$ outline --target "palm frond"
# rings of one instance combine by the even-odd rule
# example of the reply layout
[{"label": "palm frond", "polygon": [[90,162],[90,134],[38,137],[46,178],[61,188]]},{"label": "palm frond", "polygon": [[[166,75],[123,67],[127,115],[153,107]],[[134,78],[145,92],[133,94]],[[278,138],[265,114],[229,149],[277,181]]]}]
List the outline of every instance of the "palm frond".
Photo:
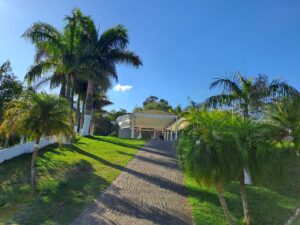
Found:
[{"label": "palm frond", "polygon": [[127,46],[129,42],[128,33],[127,29],[122,25],[118,25],[105,31],[101,36],[98,43],[98,48],[102,50],[103,51],[113,49],[119,49],[124,50]]},{"label": "palm frond", "polygon": [[233,95],[221,94],[220,95],[216,95],[208,98],[200,105],[205,109],[212,108],[217,108],[223,106],[232,106],[232,105],[236,99],[235,99]]},{"label": "palm frond", "polygon": [[238,95],[242,94],[242,92],[241,88],[240,88],[238,83],[234,80],[227,78],[216,78],[216,80],[210,84],[210,89],[217,88],[215,87],[220,87],[225,91],[228,93],[237,93]]}]

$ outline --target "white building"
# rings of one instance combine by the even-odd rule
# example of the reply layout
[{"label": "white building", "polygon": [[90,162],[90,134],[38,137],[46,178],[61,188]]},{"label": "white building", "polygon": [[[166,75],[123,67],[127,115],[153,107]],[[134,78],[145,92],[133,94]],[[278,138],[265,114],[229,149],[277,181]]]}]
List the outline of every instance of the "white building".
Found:
[{"label": "white building", "polygon": [[148,111],[135,112],[118,117],[116,122],[118,123],[119,127],[119,137],[124,138],[139,138],[137,139],[146,138],[157,139],[162,137],[166,140],[177,140],[178,134],[178,116],[167,112],[155,110],[146,110]]}]

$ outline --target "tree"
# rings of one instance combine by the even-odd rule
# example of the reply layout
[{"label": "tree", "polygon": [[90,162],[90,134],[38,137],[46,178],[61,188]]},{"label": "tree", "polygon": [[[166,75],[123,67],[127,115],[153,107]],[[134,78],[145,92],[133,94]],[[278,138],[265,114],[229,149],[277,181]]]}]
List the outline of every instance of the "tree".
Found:
[{"label": "tree", "polygon": [[68,100],[72,109],[75,89],[75,83],[83,79],[83,76],[79,62],[83,46],[80,44],[82,32],[82,21],[84,21],[84,17],[79,9],[75,8],[72,12],[72,16],[65,16],[66,25],[62,32],[49,24],[40,22],[34,23],[31,27],[27,29],[23,35],[23,37],[30,41],[35,45],[36,49],[34,65],[31,66],[25,77],[29,84],[30,85],[35,84],[35,88],[43,84],[50,82],[50,87],[53,88],[61,86],[60,94],[68,99]]},{"label": "tree", "polygon": [[124,26],[120,25],[116,26],[105,31],[99,36],[99,33],[96,28],[94,23],[91,18],[86,18],[84,27],[86,34],[81,42],[84,44],[85,48],[82,64],[86,66],[84,68],[88,78],[87,95],[86,93],[85,108],[84,123],[82,131],[82,135],[88,135],[89,131],[90,123],[93,112],[93,99],[95,84],[118,78],[116,67],[116,65],[120,63],[132,65],[135,67],[142,65],[140,58],[134,53],[127,49],[129,43],[128,32]]},{"label": "tree", "polygon": [[189,126],[183,132],[179,139],[178,152],[180,160],[185,169],[186,172],[200,184],[207,186],[213,186],[217,193],[222,207],[227,220],[230,225],[234,224],[233,220],[225,199],[223,191],[224,187],[239,176],[239,170],[243,168],[240,159],[240,152],[231,145],[234,143],[233,136],[228,133],[228,128],[235,119],[230,113],[218,111],[210,112],[200,112],[195,110],[186,115],[186,118],[189,122]]},{"label": "tree", "polygon": [[28,92],[19,99],[10,102],[4,116],[4,120],[1,126],[1,131],[7,133],[12,133],[24,135],[35,140],[35,146],[32,154],[31,169],[31,185],[33,194],[36,190],[37,180],[36,169],[35,167],[38,154],[39,145],[41,137],[44,136],[48,137],[55,135],[55,136],[64,135],[68,138],[72,132],[70,118],[70,110],[69,105],[65,99],[43,93],[39,94]]},{"label": "tree", "polygon": [[172,108],[169,104],[167,100],[163,99],[159,99],[158,97],[154,96],[149,96],[143,103],[143,110],[159,110],[167,112],[172,110]]},{"label": "tree", "polygon": [[269,82],[267,76],[259,75],[254,79],[245,77],[238,72],[231,78],[226,77],[224,78],[218,78],[209,85],[211,89],[219,87],[223,90],[221,94],[210,97],[204,101],[202,105],[206,108],[210,107],[215,108],[224,106],[227,107],[231,107],[238,112],[240,112],[243,116],[246,119],[255,114],[256,113],[260,112],[265,103],[269,103],[274,99],[286,96],[294,96],[297,92],[297,90],[289,85],[285,82],[278,79],[275,79]]},{"label": "tree", "polygon": [[232,147],[238,150],[240,156],[239,160],[242,167],[236,168],[240,170],[239,173],[240,191],[242,199],[244,215],[244,224],[251,225],[251,219],[249,211],[248,200],[246,193],[245,185],[244,168],[250,169],[251,174],[259,174],[273,167],[272,159],[276,156],[276,152],[274,149],[274,144],[277,140],[278,134],[278,129],[271,125],[266,123],[257,122],[250,119],[242,119],[238,117],[233,124],[232,122],[228,127],[228,131],[232,138]]},{"label": "tree", "polygon": [[21,82],[18,81],[12,71],[11,65],[9,61],[4,62],[0,67],[0,106],[1,104],[0,113],[0,123],[3,119],[3,115],[6,105],[12,100],[16,99],[21,95],[23,88]]},{"label": "tree", "polygon": [[[103,114],[106,112],[103,108],[106,106],[112,105],[113,104],[108,98],[105,93],[102,93],[100,89],[97,94],[96,92],[93,97],[93,111],[92,120],[90,126],[90,133],[93,134],[96,126],[97,130],[101,130],[98,128],[102,126],[104,127],[109,127],[107,125],[107,122],[104,117],[103,118]],[[103,135],[103,133],[105,133],[105,135],[108,135],[110,132],[109,128],[106,132],[107,133],[104,132],[97,132],[97,134]],[[105,128],[103,129],[105,132]],[[97,120],[96,118],[97,116]],[[103,125],[102,123],[103,121]]]},{"label": "tree", "polygon": [[269,120],[272,124],[278,128],[278,134],[280,134],[280,139],[291,141],[295,145],[296,153],[299,157],[300,153],[300,113],[299,115],[300,107],[300,97],[298,96],[292,98],[286,98],[279,102],[270,106],[266,111],[267,115],[267,120]]},{"label": "tree", "polygon": [[[219,78],[210,84],[210,88],[222,87],[222,93],[218,95],[213,96],[204,101],[205,102],[201,105],[205,108],[213,107],[213,108],[225,106],[230,108],[231,107],[242,115],[245,119],[249,119],[251,114],[254,118],[262,109],[266,103],[271,103],[275,99],[286,96],[293,96],[297,94],[297,90],[289,85],[285,82],[275,79],[269,82],[267,76],[260,75],[254,79],[248,78],[244,76],[237,72],[232,78]],[[248,209],[248,203],[246,197],[245,186],[245,182],[240,179],[240,183],[242,194],[243,205],[245,205]],[[245,219],[247,222],[247,216],[245,211]],[[248,171],[248,168],[245,168],[245,171]],[[239,176],[243,177],[244,173]]]}]

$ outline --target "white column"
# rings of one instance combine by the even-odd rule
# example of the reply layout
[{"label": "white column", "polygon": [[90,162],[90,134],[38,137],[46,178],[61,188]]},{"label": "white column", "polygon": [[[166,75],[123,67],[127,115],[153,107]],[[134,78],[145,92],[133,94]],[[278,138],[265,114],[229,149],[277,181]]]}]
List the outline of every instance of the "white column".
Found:
[{"label": "white column", "polygon": [[20,138],[20,144],[24,144],[24,139],[26,138],[22,135]]},{"label": "white column", "polygon": [[169,140],[169,130],[167,130],[167,135],[166,140]]},{"label": "white column", "polygon": [[170,139],[172,142],[173,138],[173,134],[172,129],[171,127],[170,134]]},{"label": "white column", "polygon": [[154,139],[156,139],[156,130],[154,130]]},{"label": "white column", "polygon": [[131,124],[131,138],[134,138],[134,113],[132,113]]},{"label": "white column", "polygon": [[89,135],[89,130],[92,117],[91,115],[84,115],[84,121],[82,130],[81,135],[81,136],[85,136]]}]

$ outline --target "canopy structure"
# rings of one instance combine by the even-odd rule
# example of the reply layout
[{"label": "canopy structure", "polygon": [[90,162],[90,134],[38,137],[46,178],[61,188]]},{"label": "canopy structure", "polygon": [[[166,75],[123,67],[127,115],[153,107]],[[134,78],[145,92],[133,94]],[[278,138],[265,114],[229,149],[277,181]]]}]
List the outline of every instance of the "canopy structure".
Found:
[{"label": "canopy structure", "polygon": [[155,110],[146,110],[148,111],[132,112],[134,113],[124,115],[117,118],[117,122],[120,128],[119,132],[119,136],[122,137],[138,138],[142,138],[144,132],[153,132],[151,138],[155,139],[159,136],[156,134],[163,135],[165,139],[170,140],[177,139],[177,135],[178,131],[177,126],[178,117],[176,115],[166,112]]}]

